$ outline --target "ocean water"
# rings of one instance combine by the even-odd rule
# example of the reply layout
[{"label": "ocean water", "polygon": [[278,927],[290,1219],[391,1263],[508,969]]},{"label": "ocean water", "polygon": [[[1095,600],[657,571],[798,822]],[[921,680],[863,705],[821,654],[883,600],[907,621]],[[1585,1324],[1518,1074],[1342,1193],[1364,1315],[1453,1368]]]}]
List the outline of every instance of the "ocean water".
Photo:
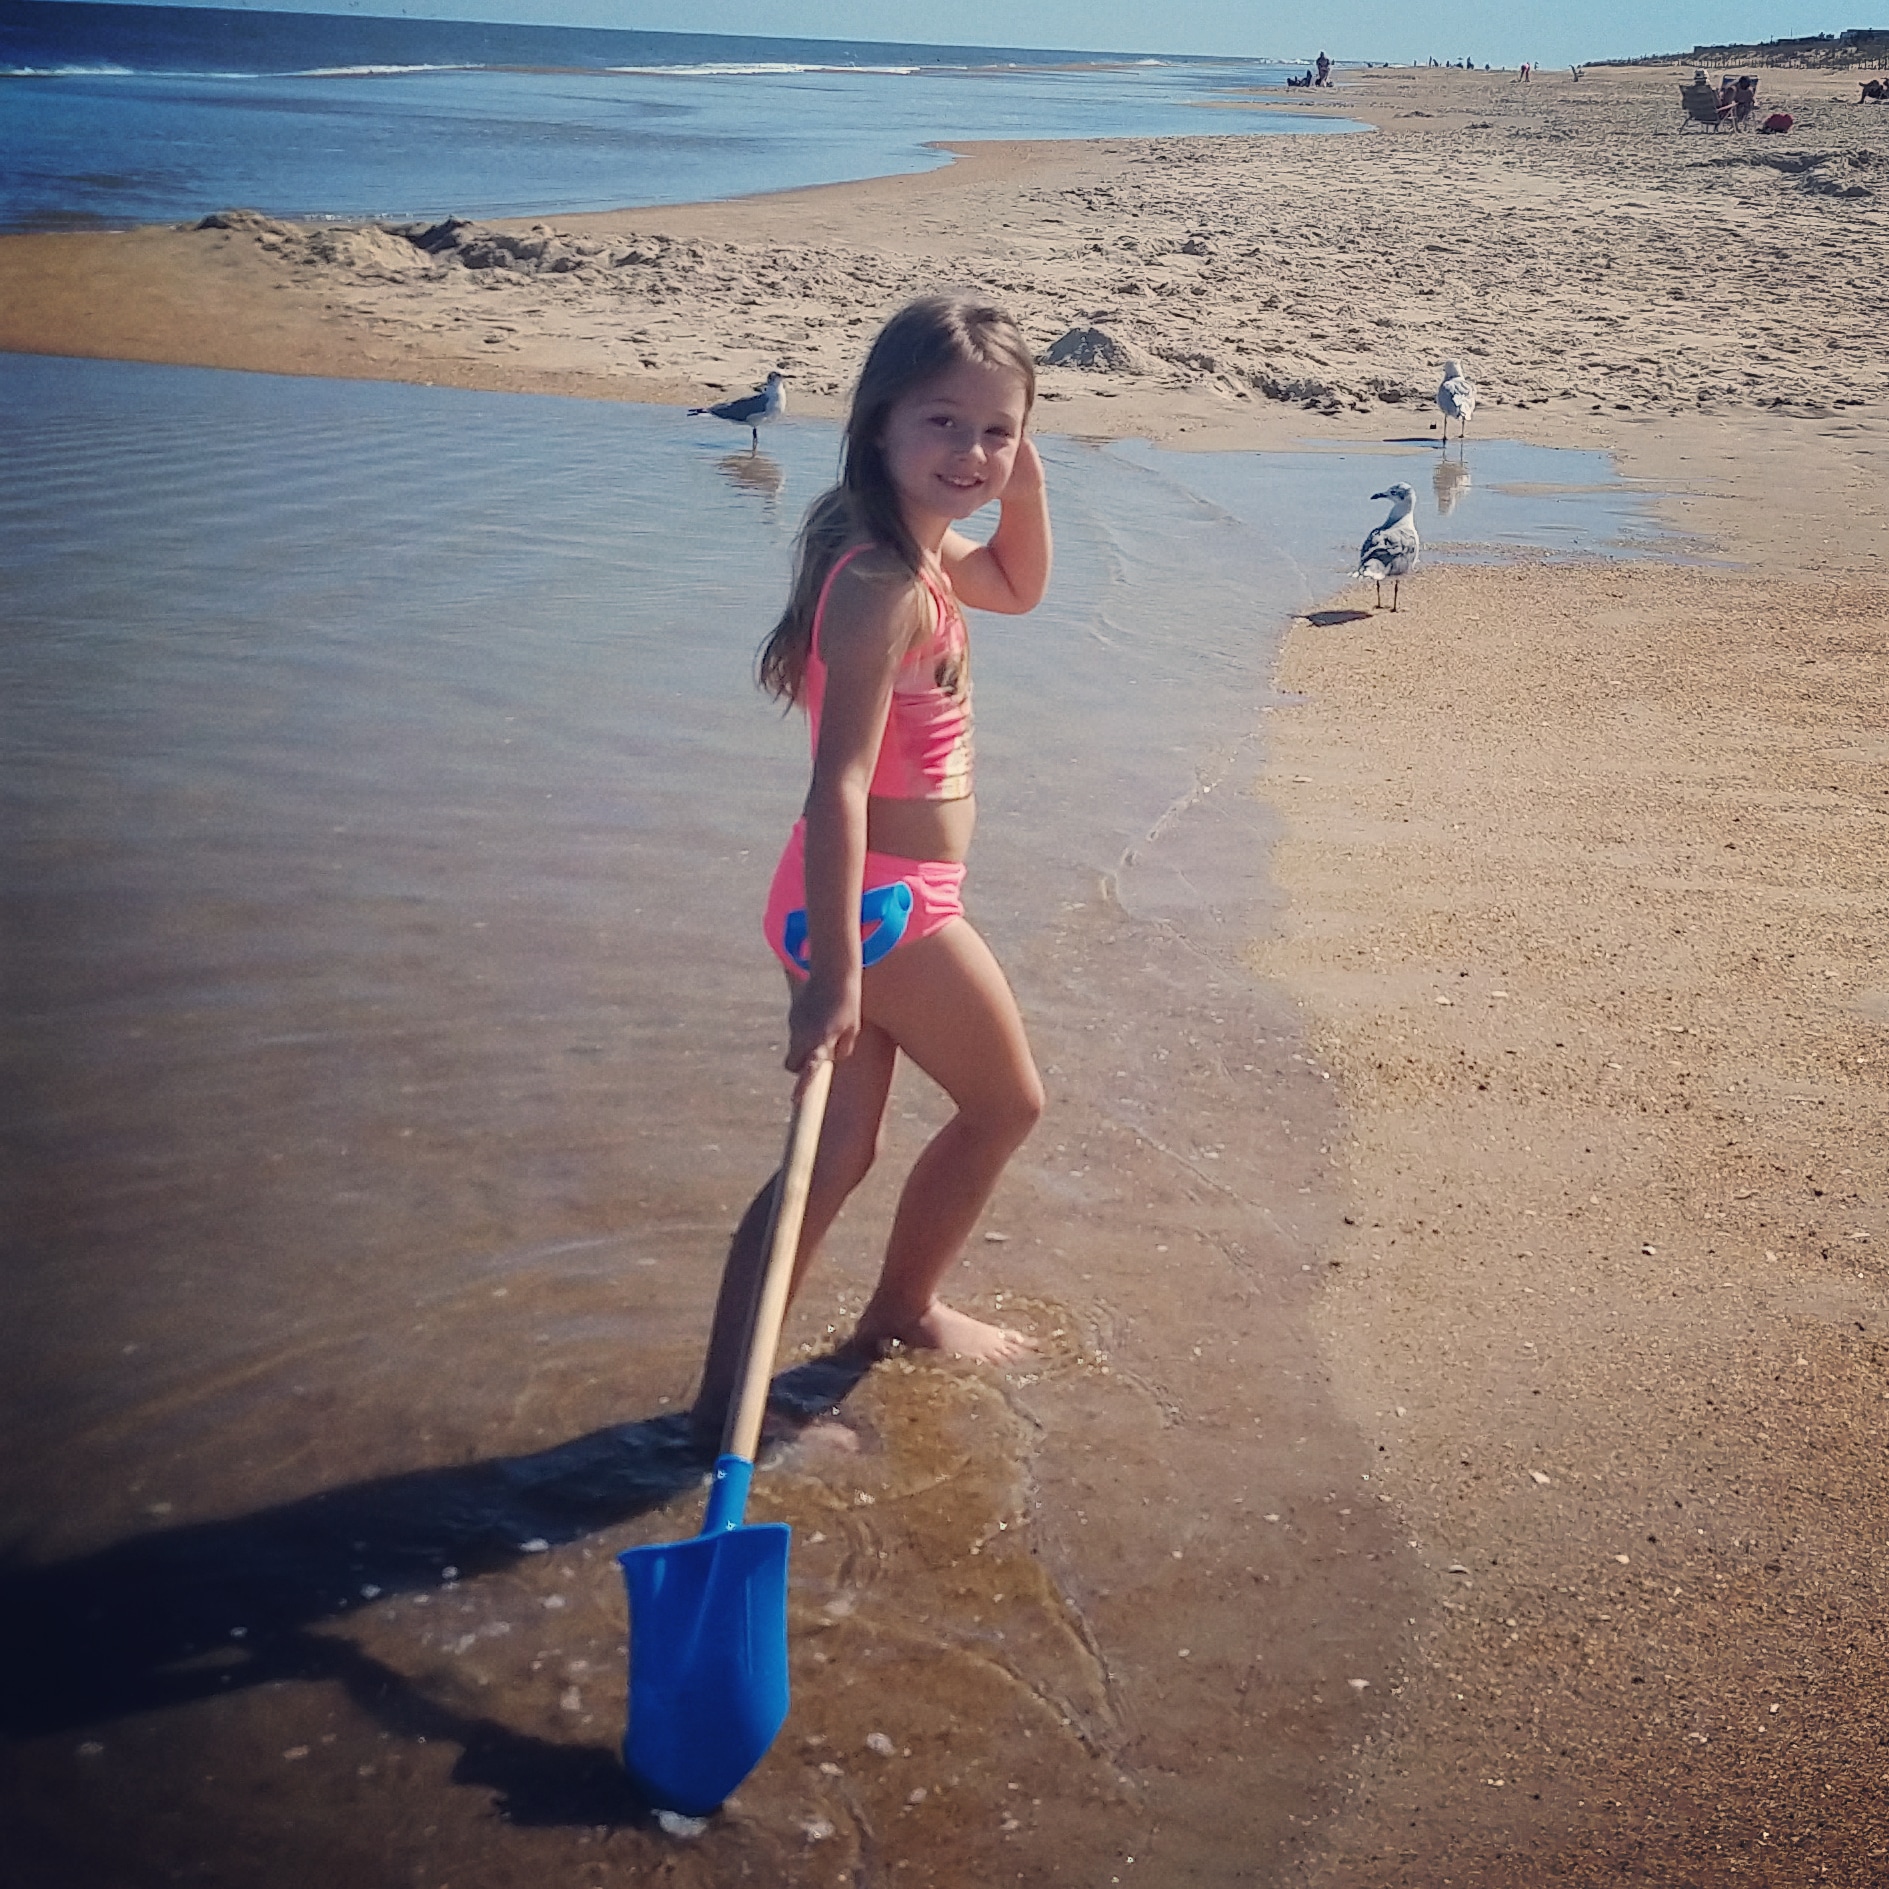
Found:
[{"label": "ocean water", "polygon": [[108,227],[187,219],[236,204],[283,216],[400,220],[549,214],[698,200],[933,167],[948,160],[933,140],[1345,131],[1357,126],[1206,109],[1285,70],[1267,63],[1021,49],[618,32],[315,15],[9,0],[0,27],[0,229]]},{"label": "ocean water", "polygon": [[323,1886],[593,1879],[760,1882],[1098,1880],[1156,1844],[1149,1879],[1227,1880],[1286,1835],[1356,1731],[1327,1674],[1386,1673],[1414,1601],[1388,1527],[1332,1498],[1377,1460],[1323,1397],[1306,1260],[1335,1212],[1333,1099],[1288,1005],[1243,969],[1240,947],[1270,921],[1269,810],[1252,792],[1281,621],[1339,590],[1384,483],[1410,478],[1432,556],[1478,545],[1600,557],[1658,550],[1645,505],[1594,457],[1484,442],[1363,452],[1207,456],[1046,439],[1059,570],[1039,612],[974,624],[982,807],[968,899],[1016,984],[1053,1097],[952,1288],[1042,1336],[1041,1365],[1008,1381],[921,1361],[852,1382],[818,1359],[871,1280],[897,1177],[942,1112],[927,1084],[900,1077],[883,1165],[845,1217],[787,1335],[802,1396],[840,1403],[856,1452],[784,1455],[758,1479],[752,1515],[793,1525],[794,1718],[735,1806],[696,1842],[673,1842],[624,1791],[622,1547],[694,1532],[700,1481],[677,1439],[728,1229],[779,1146],[783,988],[755,916],[805,779],[805,730],[753,691],[752,653],[781,597],[795,524],[836,463],[831,425],[784,420],[761,451],[675,409],[0,355],[11,448],[0,471],[0,874],[7,886],[9,1245],[0,1275],[1,1573],[9,1854],[23,1885],[159,1880]]}]

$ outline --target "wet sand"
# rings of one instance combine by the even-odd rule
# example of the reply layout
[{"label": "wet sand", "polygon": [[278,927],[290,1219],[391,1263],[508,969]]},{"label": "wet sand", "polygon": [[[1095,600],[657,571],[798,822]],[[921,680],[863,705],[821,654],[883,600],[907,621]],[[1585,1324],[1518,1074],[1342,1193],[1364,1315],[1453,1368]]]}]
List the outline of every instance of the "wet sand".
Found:
[{"label": "wet sand", "polygon": [[[1220,447],[1422,434],[1438,357],[1460,354],[1488,394],[1476,431],[1605,448],[1666,491],[1704,561],[1693,570],[1540,566],[1425,572],[1394,618],[1344,594],[1291,629],[1253,780],[1255,834],[1277,822],[1278,913],[1242,952],[1202,954],[1184,930],[1138,929],[1123,961],[1118,903],[1087,901],[1010,958],[1059,1104],[967,1262],[972,1297],[1056,1333],[1044,1371],[1010,1383],[920,1359],[874,1375],[846,1401],[857,1457],[789,1457],[766,1488],[801,1542],[796,1719],[723,1827],[681,1848],[616,1818],[599,1681],[569,1665],[616,1644],[600,1535],[296,1635],[284,1669],[315,1680],[208,1702],[225,1784],[201,1797],[180,1715],[155,1711],[25,1748],[42,1851],[72,1880],[74,1831],[182,1864],[217,1817],[226,1879],[285,1821],[304,1830],[307,1879],[383,1880],[590,1865],[721,1882],[747,1866],[782,1881],[1308,1881],[1328,1885],[1619,1881],[1875,1883],[1882,1875],[1879,1532],[1885,1415],[1882,884],[1884,396],[1866,263],[1883,234],[1881,135],[1833,78],[1763,74],[1803,131],[1744,145],[1672,129],[1674,74],[1378,74],[1339,96],[1381,136],[1229,151],[1196,142],[984,154],[927,177],[611,220],[572,233],[650,250],[631,301],[586,298],[582,270],[410,275],[399,251],[325,263],[266,229],[0,243],[5,346],[689,401],[790,360],[811,399],[831,398],[861,327],[923,275],[977,277],[1020,303],[1036,339],[1094,325],[1141,351],[1128,369],[1050,372],[1049,426]],[[626,1398],[591,1328],[584,1377],[547,1442],[649,1414],[687,1370],[680,1330]],[[525,1455],[537,1426],[455,1386],[456,1420],[391,1453],[412,1467]],[[867,1280],[875,1193],[793,1335],[805,1353]],[[1346,235],[1394,211],[1418,219],[1412,245],[1386,259]],[[772,1097],[731,1103],[728,1139],[772,1143]],[[672,1534],[686,1503],[608,1527],[607,1546]],[[886,1164],[894,1173],[928,1117],[916,1096]],[[123,1758],[103,1824],[89,1764]],[[1321,305],[1374,329],[1311,335]],[[632,1451],[661,1489],[661,1429]],[[710,1218],[686,1176],[673,1225]],[[327,1487],[319,1454],[277,1485]],[[1213,357],[1150,367],[1154,344]]]}]

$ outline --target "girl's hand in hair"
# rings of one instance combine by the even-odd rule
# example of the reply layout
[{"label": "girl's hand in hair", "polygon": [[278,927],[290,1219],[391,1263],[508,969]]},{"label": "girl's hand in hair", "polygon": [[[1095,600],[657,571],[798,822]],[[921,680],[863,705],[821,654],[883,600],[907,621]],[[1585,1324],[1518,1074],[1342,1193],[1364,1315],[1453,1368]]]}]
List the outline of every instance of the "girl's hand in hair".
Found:
[{"label": "girl's hand in hair", "polygon": [[1004,500],[1032,497],[1044,490],[1044,470],[1033,440],[1026,433],[1020,441],[1010,476],[1000,497]]},{"label": "girl's hand in hair", "polygon": [[1021,614],[1034,608],[1045,594],[1051,569],[1051,533],[1042,462],[1027,432],[1019,439],[1010,474],[999,497],[1001,506],[998,527],[982,547],[955,530],[947,532],[940,554],[942,564],[959,600],[965,605],[1002,614]]}]

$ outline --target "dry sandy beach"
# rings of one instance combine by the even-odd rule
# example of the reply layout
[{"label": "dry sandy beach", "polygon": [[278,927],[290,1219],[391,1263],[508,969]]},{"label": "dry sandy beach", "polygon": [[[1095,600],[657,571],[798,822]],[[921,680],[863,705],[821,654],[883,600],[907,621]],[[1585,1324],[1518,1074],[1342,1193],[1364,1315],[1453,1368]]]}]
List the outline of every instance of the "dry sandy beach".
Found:
[{"label": "dry sandy beach", "polygon": [[[219,228],[0,238],[0,348],[696,404],[787,370],[800,410],[835,412],[863,337],[916,286],[975,281],[1008,302],[1041,348],[1084,330],[1083,363],[1044,370],[1044,427],[1223,450],[1424,434],[1441,360],[1458,356],[1483,392],[1475,434],[1609,449],[1691,540],[1687,565],[1513,565],[1422,572],[1393,616],[1349,591],[1291,627],[1252,794],[1279,817],[1280,923],[1249,947],[1251,971],[1296,1008],[1333,1080],[1338,1180],[1318,1235],[1310,1330],[1319,1382],[1356,1438],[1394,1667],[1300,1727],[1322,1780],[1258,1853],[1183,1876],[1120,1868],[1119,1880],[1298,1882],[1331,1889],[1602,1882],[1875,1885],[1889,1879],[1889,1710],[1883,1696],[1889,1360],[1889,578],[1889,353],[1881,343],[1889,212],[1889,114],[1836,75],[1761,72],[1761,104],[1797,115],[1786,138],[1681,131],[1674,68],[1584,75],[1390,71],[1352,78],[1332,101],[1266,96],[1268,108],[1339,111],[1377,127],[1351,138],[981,147],[934,173],[728,203],[452,231],[432,253],[397,232],[299,229],[236,216]],[[1149,1776],[1114,1801],[1211,1818],[1215,1778],[1187,1787]],[[956,1882],[942,1823],[926,1865],[856,1880]]]}]

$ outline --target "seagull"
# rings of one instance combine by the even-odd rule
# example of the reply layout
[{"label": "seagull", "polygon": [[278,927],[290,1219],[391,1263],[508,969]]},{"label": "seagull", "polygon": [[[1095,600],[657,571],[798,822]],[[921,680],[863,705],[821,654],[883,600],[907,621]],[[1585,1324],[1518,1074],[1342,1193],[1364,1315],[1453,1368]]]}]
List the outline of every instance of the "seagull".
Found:
[{"label": "seagull", "polygon": [[1466,437],[1467,423],[1475,408],[1477,398],[1475,386],[1464,376],[1459,361],[1449,359],[1444,366],[1444,377],[1434,400],[1444,415],[1444,438],[1447,443],[1449,422],[1453,419],[1461,421],[1462,435]]},{"label": "seagull", "polygon": [[758,427],[777,418],[785,409],[784,377],[778,370],[768,374],[765,384],[752,394],[707,407],[690,408],[690,416],[706,414],[750,428],[753,449],[758,449]]},{"label": "seagull", "polygon": [[1382,581],[1393,581],[1393,612],[1398,608],[1398,593],[1401,577],[1417,567],[1421,545],[1411,515],[1414,505],[1413,487],[1400,482],[1372,495],[1374,499],[1391,500],[1392,508],[1384,521],[1367,535],[1359,554],[1358,579],[1374,581],[1378,587],[1376,607],[1382,607],[1381,590]]}]

